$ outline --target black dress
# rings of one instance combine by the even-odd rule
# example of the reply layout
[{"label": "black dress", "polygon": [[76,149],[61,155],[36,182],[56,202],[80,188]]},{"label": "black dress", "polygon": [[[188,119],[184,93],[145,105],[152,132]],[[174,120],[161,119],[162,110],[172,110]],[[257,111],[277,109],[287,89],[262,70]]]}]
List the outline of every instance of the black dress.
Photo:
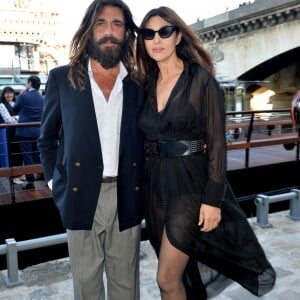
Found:
[{"label": "black dress", "polygon": [[[211,74],[199,66],[185,64],[184,70],[172,91],[165,108],[162,112],[157,112],[156,91],[156,82],[157,74],[152,74],[145,89],[146,98],[140,114],[139,123],[146,137],[145,190],[145,214],[150,241],[158,256],[164,225],[169,240],[174,246],[190,256],[191,278],[184,278],[186,288],[197,288],[201,280],[195,272],[195,261],[200,262],[242,285],[253,294],[260,296],[271,290],[275,282],[275,273],[246,218],[238,204],[226,186],[225,114],[224,109],[224,100],[218,83]],[[206,152],[195,155],[171,157],[161,157],[147,148],[149,142],[160,141],[198,140],[203,138],[207,144]],[[198,224],[199,207],[201,203],[221,207],[222,220],[217,228],[210,233],[200,232]],[[200,299],[193,291],[188,299]]]}]

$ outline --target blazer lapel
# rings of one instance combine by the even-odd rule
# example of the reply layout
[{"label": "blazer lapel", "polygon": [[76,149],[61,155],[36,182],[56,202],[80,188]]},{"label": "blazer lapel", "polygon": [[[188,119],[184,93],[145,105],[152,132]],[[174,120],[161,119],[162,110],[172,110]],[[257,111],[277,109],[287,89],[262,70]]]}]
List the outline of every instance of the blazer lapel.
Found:
[{"label": "blazer lapel", "polygon": [[85,130],[90,139],[94,141],[94,145],[95,145],[101,148],[98,128],[95,110],[93,100],[90,83],[89,84],[89,80],[86,85],[85,90],[81,92],[79,98],[78,97],[79,104],[78,108],[80,109],[82,118],[81,119],[81,126],[82,126],[87,130]]}]

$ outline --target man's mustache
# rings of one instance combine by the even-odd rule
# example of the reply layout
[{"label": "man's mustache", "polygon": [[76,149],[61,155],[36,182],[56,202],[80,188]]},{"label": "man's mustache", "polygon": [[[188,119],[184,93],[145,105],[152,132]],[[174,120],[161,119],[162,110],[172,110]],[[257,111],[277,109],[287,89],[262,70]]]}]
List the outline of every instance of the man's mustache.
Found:
[{"label": "man's mustache", "polygon": [[105,37],[97,41],[97,45],[99,46],[108,42],[115,43],[113,44],[118,44],[118,45],[120,44],[119,40],[115,39],[117,38],[111,37],[107,36],[109,37]]}]

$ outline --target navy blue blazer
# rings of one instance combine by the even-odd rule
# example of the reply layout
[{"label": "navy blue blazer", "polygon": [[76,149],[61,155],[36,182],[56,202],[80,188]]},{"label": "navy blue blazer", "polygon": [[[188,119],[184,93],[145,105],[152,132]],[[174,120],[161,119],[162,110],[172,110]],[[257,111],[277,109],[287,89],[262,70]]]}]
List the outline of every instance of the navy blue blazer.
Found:
[{"label": "navy blue blazer", "polygon": [[[44,100],[44,96],[42,96],[38,90],[33,89],[27,92],[19,94],[16,100],[15,104],[13,108],[14,112],[19,115],[18,123],[22,123],[35,122],[40,122],[42,117],[43,108]],[[16,128],[16,135],[23,137],[29,137],[37,139],[39,137],[40,129],[39,125],[34,127],[22,127]]]},{"label": "navy blue blazer", "polygon": [[[100,141],[89,78],[83,91],[76,90],[68,83],[68,65],[53,69],[49,74],[46,88],[44,109],[38,146],[46,180],[53,179],[53,198],[58,208],[65,228],[73,230],[90,230],[92,225],[102,182],[103,164]],[[143,98],[141,86],[126,77],[123,81],[123,108],[121,126],[118,177],[117,186],[118,214],[120,230],[124,230],[140,223],[143,217],[143,210],[144,206],[142,201],[143,137],[137,123],[137,113]]]}]

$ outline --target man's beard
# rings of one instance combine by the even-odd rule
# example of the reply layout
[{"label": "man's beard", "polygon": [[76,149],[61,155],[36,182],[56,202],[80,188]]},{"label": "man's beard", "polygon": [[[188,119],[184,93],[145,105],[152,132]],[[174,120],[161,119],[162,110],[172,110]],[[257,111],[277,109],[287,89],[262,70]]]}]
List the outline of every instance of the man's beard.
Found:
[{"label": "man's beard", "polygon": [[[99,62],[105,69],[109,69],[116,66],[123,58],[126,52],[127,44],[127,42],[125,38],[122,42],[118,40],[113,37],[104,37],[104,38],[95,42],[96,41],[91,41],[89,44],[88,48],[88,52],[89,56]],[[99,47],[106,42],[109,41],[115,44],[117,46],[108,46],[103,49]]]}]

